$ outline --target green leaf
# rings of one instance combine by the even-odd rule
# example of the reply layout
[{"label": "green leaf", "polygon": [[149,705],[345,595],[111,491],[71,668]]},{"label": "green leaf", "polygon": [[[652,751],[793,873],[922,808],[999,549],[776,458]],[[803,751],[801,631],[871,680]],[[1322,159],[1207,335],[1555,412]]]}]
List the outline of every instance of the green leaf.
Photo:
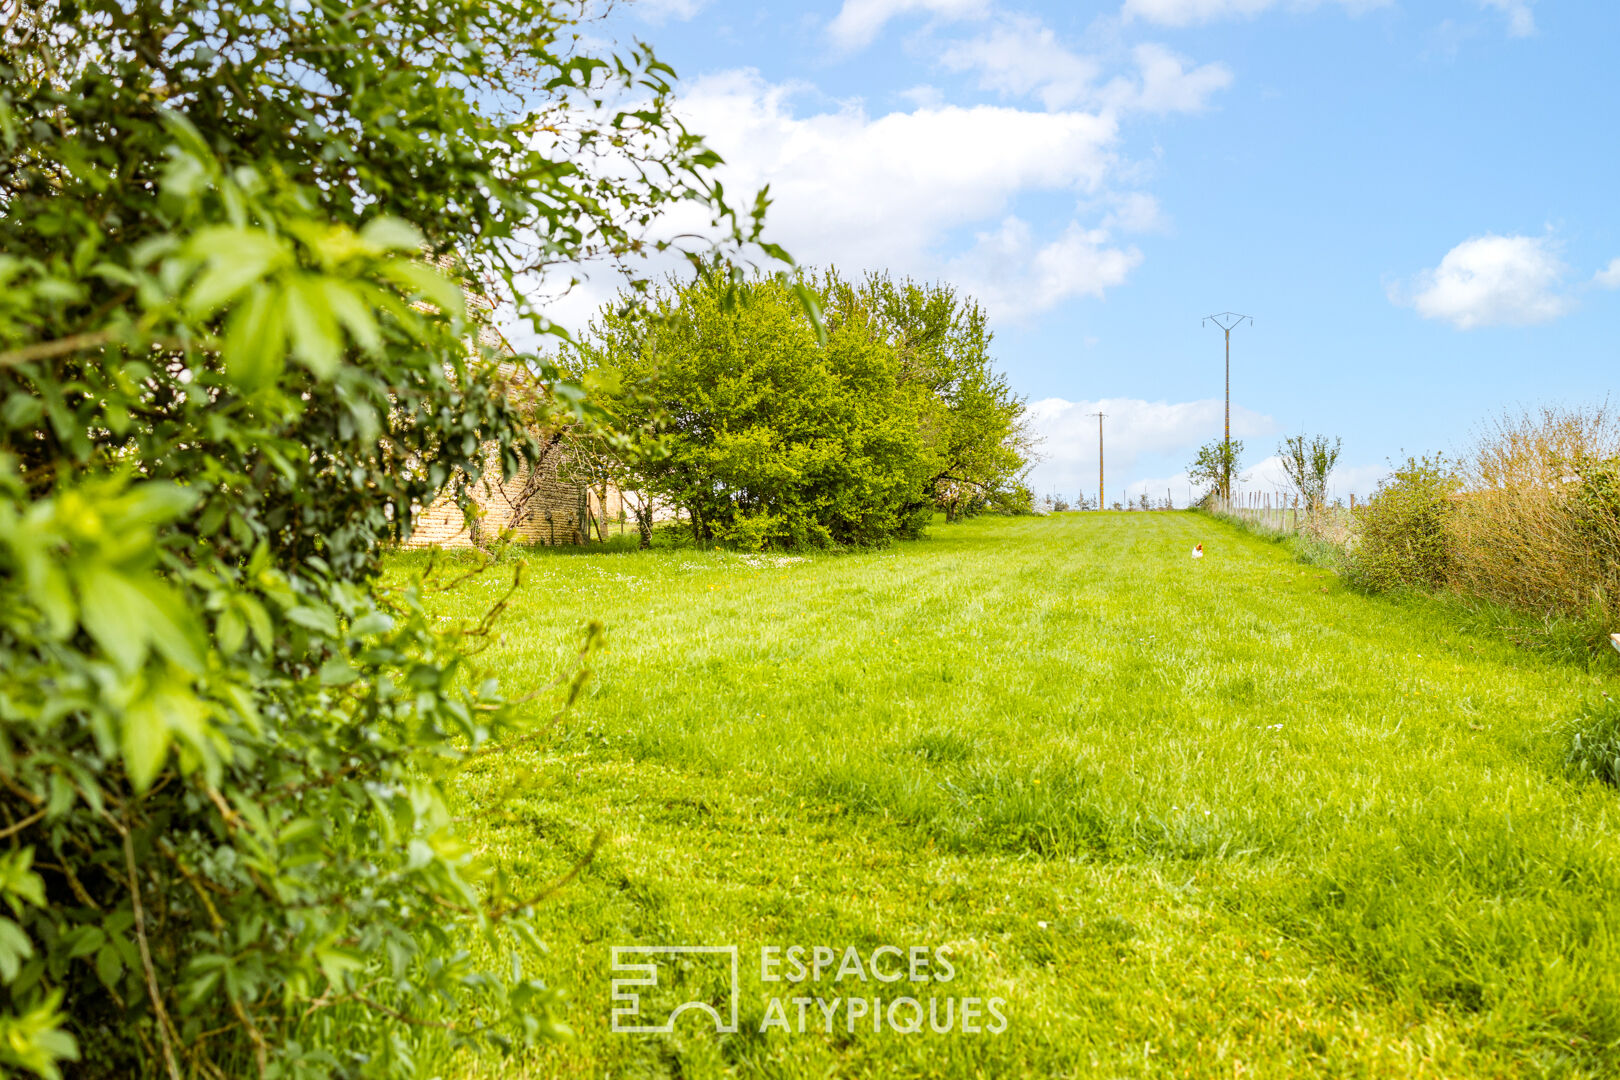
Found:
[{"label": "green leaf", "polygon": [[166,585],[156,580],[146,580],[137,586],[148,601],[147,620],[147,634],[150,641],[162,655],[172,663],[192,673],[199,673],[203,670],[202,649],[200,645],[198,628],[178,595]]},{"label": "green leaf", "polygon": [[267,285],[260,285],[254,288],[245,302],[233,310],[227,324],[222,350],[227,375],[234,384],[245,392],[251,392],[273,383],[283,371],[286,336],[285,316],[279,290]]},{"label": "green leaf", "polygon": [[245,617],[256,640],[263,649],[270,650],[274,644],[273,628],[270,618],[263,605],[254,596],[243,594],[236,598],[237,607]]},{"label": "green leaf", "polygon": [[137,792],[146,792],[160,770],[170,744],[170,731],[167,719],[151,696],[142,699],[125,711],[121,742],[124,764],[131,783]]},{"label": "green leaf", "polygon": [[65,949],[69,958],[76,959],[90,955],[103,947],[107,941],[106,936],[100,927],[92,924],[81,924],[61,935],[57,943],[57,947]]},{"label": "green leaf", "polygon": [[379,251],[419,251],[424,243],[421,233],[412,225],[400,218],[385,215],[371,219],[360,231],[360,238]]},{"label": "green leaf", "polygon": [[337,637],[339,632],[336,617],[330,609],[307,606],[291,608],[286,616],[289,621],[321,633],[329,637]]},{"label": "green leaf", "polygon": [[344,987],[346,974],[364,969],[364,959],[353,950],[330,946],[317,948],[314,952],[316,960],[322,971],[334,987]]},{"label": "green leaf", "polygon": [[41,908],[45,905],[43,880],[31,868],[33,860],[33,847],[23,847],[0,857],[0,891],[15,912],[21,909],[18,898]]},{"label": "green leaf", "polygon": [[246,621],[240,611],[235,607],[229,607],[220,616],[216,624],[216,636],[220,650],[227,657],[234,656],[245,642],[248,630]]},{"label": "green leaf", "polygon": [[259,229],[219,226],[202,230],[186,246],[186,253],[194,257],[205,257],[208,262],[185,300],[186,310],[194,316],[207,316],[236,298],[283,263],[290,260],[291,254],[283,242]]},{"label": "green leaf", "polygon": [[77,568],[77,582],[82,622],[86,630],[113,662],[126,673],[134,672],[144,661],[148,650],[150,602],[139,586],[117,571],[103,564],[91,562]]},{"label": "green leaf", "polygon": [[293,355],[320,379],[328,379],[333,376],[341,359],[342,341],[334,313],[319,279],[300,275],[288,284],[284,293],[286,321],[290,332]]},{"label": "green leaf", "polygon": [[119,519],[122,526],[162,524],[177,519],[195,506],[200,496],[195,491],[170,482],[151,481],[134,485],[123,500],[124,510]]},{"label": "green leaf", "polygon": [[353,621],[349,628],[349,637],[361,637],[384,633],[392,629],[394,622],[391,616],[383,612],[372,611]]},{"label": "green leaf", "polygon": [[10,983],[15,979],[22,962],[32,955],[34,951],[32,943],[20,926],[8,918],[0,917],[0,982]]},{"label": "green leaf", "polygon": [[110,945],[105,945],[97,952],[94,963],[97,976],[107,987],[115,989],[123,972],[124,967],[117,950]]},{"label": "green leaf", "polygon": [[394,260],[384,265],[383,272],[387,277],[448,315],[458,318],[465,315],[464,296],[460,287],[452,281],[424,263],[407,260]]},{"label": "green leaf", "polygon": [[359,347],[369,353],[376,353],[381,349],[382,339],[375,316],[356,290],[336,279],[328,278],[322,282],[323,292],[331,310]]},{"label": "green leaf", "polygon": [[326,686],[346,685],[354,681],[359,677],[359,673],[347,660],[340,656],[332,656],[322,666],[319,673],[320,682]]}]

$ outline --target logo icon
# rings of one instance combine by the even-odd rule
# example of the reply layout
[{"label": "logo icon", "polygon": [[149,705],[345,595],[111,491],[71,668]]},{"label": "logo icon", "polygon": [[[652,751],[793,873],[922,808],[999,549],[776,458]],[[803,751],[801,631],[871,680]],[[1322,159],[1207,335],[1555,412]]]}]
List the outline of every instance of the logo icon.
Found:
[{"label": "logo icon", "polygon": [[[677,1019],[686,1010],[695,1010],[709,1014],[713,1018],[716,1033],[735,1033],[738,1029],[738,946],[676,946],[636,945],[612,947],[612,972],[629,974],[612,978],[612,1008],[611,1030],[616,1033],[645,1034],[673,1033]],[[648,1024],[641,1012],[641,988],[658,988],[660,967],[656,957],[722,956],[729,960],[730,1009],[727,1017],[708,1002],[689,1000],[678,1005],[667,1014],[662,1024]]]}]

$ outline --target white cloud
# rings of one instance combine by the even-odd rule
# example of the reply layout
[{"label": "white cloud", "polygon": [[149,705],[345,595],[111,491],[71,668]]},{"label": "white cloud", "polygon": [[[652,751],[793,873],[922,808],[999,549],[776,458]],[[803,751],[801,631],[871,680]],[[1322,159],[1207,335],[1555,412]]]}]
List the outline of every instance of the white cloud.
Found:
[{"label": "white cloud", "polygon": [[[1570,302],[1557,291],[1565,270],[1546,238],[1487,235],[1463,241],[1446,254],[1437,268],[1419,274],[1409,301],[1423,317],[1446,320],[1462,330],[1494,325],[1528,325],[1549,321],[1570,311]],[[1401,293],[1396,289],[1391,298],[1401,303]]]},{"label": "white cloud", "polygon": [[[1126,0],[1121,12],[1126,21],[1137,18],[1167,26],[1182,27],[1231,18],[1253,17],[1271,8],[1282,6],[1297,10],[1318,7],[1320,0]],[[1331,0],[1353,13],[1384,5],[1390,0]]]},{"label": "white cloud", "polygon": [[914,107],[928,109],[940,108],[945,104],[944,95],[939,88],[929,84],[920,84],[899,92],[898,96],[912,104]]},{"label": "white cloud", "polygon": [[895,257],[908,261],[938,246],[946,232],[1003,215],[1016,195],[1027,191],[1100,192],[1114,167],[1117,123],[1109,117],[1078,111],[1043,113],[994,106],[922,108],[873,116],[858,102],[831,111],[801,115],[791,101],[798,87],[768,84],[754,71],[738,71],[698,79],[680,102],[681,115],[726,159],[725,182],[735,192],[771,183],[773,228],[780,243],[815,262],[835,258],[876,267]]},{"label": "white cloud", "polygon": [[1498,10],[1505,14],[1509,22],[1508,30],[1509,34],[1516,37],[1524,37],[1534,35],[1536,30],[1532,8],[1534,0],[1478,0],[1481,6]]},{"label": "white cloud", "polygon": [[1101,297],[1107,288],[1121,285],[1143,258],[1135,248],[1122,249],[1110,245],[1110,235],[1106,229],[1087,229],[1074,222],[1056,239],[1039,245],[1026,221],[1008,216],[994,232],[978,233],[974,248],[946,262],[943,276],[982,302],[997,320],[1017,320],[1048,309],[1073,296]]},{"label": "white cloud", "polygon": [[1103,226],[1129,233],[1140,233],[1161,231],[1168,226],[1157,198],[1145,192],[1126,192],[1111,197],[1112,208],[1104,219]]},{"label": "white cloud", "polygon": [[[1032,427],[1044,440],[1040,450],[1043,460],[1036,466],[1030,483],[1038,494],[1054,491],[1071,494],[1082,490],[1095,495],[1097,476],[1097,411],[1107,414],[1104,423],[1105,460],[1109,490],[1124,491],[1139,463],[1146,458],[1180,457],[1190,461],[1199,446],[1223,433],[1224,400],[1210,399],[1177,403],[1118,398],[1095,401],[1072,401],[1050,397],[1029,404]],[[1235,404],[1232,413],[1234,439],[1259,439],[1277,432],[1278,426],[1272,418]]]},{"label": "white cloud", "polygon": [[707,4],[709,0],[633,0],[632,10],[649,22],[662,23],[672,19],[686,22],[696,16]]},{"label": "white cloud", "polygon": [[1212,63],[1189,69],[1182,58],[1156,43],[1136,46],[1133,52],[1140,74],[1140,80],[1117,82],[1124,94],[1122,103],[1127,107],[1158,113],[1202,111],[1206,106],[1206,98],[1231,84],[1233,76],[1223,64]]},{"label": "white cloud", "polygon": [[1061,43],[1053,31],[1038,19],[1022,16],[1003,17],[985,34],[949,45],[941,54],[940,61],[948,70],[977,73],[979,88],[1009,96],[1035,96],[1049,109],[1088,106],[1122,111],[1131,109],[1158,113],[1199,111],[1206,107],[1207,97],[1231,84],[1232,74],[1221,64],[1209,64],[1189,69],[1186,61],[1160,44],[1142,44],[1131,50],[1137,73],[1118,76],[1105,85],[1097,85],[1104,68],[1099,58],[1077,54]]},{"label": "white cloud", "polygon": [[1593,278],[1594,283],[1600,287],[1610,289],[1620,289],[1620,258],[1614,258],[1607,267],[1598,271]]},{"label": "white cloud", "polygon": [[1060,43],[1053,31],[1039,20],[1024,15],[1002,19],[986,33],[972,39],[951,44],[941,55],[940,61],[949,71],[977,71],[980,88],[1011,96],[1036,95],[1050,109],[1059,109],[1092,99],[1102,70],[1096,60],[1078,55]]},{"label": "white cloud", "polygon": [[828,25],[828,33],[835,45],[844,50],[856,50],[869,45],[892,19],[910,14],[922,14],[944,19],[957,20],[983,17],[989,14],[992,6],[989,0],[845,0],[839,12]]},{"label": "white cloud", "polygon": [[[736,199],[770,184],[769,237],[807,265],[835,264],[849,272],[877,268],[924,278],[945,277],[984,302],[997,321],[1028,316],[1075,296],[1097,296],[1122,282],[1143,257],[1138,250],[1115,241],[1113,232],[1157,224],[1157,207],[1151,197],[1114,189],[1118,127],[1111,115],[1080,111],[1041,112],[999,106],[931,107],[873,115],[858,101],[817,112],[795,107],[804,87],[768,83],[752,70],[702,77],[691,84],[677,106],[684,121],[727,161],[716,173]],[[1094,210],[1099,222],[1066,221],[1044,235],[1015,212],[1021,195],[1065,192]],[[550,318],[578,328],[618,285],[615,275],[597,271],[589,284],[547,307]],[[668,233],[707,231],[707,221],[689,211],[668,216]]]}]

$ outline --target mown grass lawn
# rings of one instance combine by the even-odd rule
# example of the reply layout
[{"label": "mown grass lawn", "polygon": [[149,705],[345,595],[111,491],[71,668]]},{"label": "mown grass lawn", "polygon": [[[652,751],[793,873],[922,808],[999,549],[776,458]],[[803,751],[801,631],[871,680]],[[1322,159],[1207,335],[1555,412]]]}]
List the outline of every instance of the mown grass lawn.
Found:
[{"label": "mown grass lawn", "polygon": [[[599,829],[611,837],[583,873],[541,908],[547,951],[526,963],[571,993],[576,1040],[512,1061],[445,1062],[444,1073],[496,1076],[1611,1076],[1620,1071],[1620,852],[1615,790],[1565,774],[1566,725],[1588,699],[1616,686],[1612,667],[1559,666],[1457,626],[1435,604],[1363,597],[1272,544],[1192,513],[1088,514],[936,526],[929,539],[873,553],[788,559],[686,551],[537,555],[485,661],[515,690],[567,669],[585,619],[605,620],[609,641],[588,694],[557,728],[479,759],[461,791],[474,836],[500,865],[538,889],[572,867]],[[741,951],[740,1032],[721,1036],[688,1014],[672,1036],[610,1032],[611,945],[737,944]],[[890,997],[903,993],[1004,998],[1005,1032],[901,1034],[811,1012],[808,1032],[759,1031],[771,996]],[[763,984],[760,946],[949,946],[956,977],[947,984]],[[649,1013],[690,996],[724,1002],[719,968],[698,961],[642,1003]],[[501,587],[490,575],[438,600],[446,614],[480,613]]]}]

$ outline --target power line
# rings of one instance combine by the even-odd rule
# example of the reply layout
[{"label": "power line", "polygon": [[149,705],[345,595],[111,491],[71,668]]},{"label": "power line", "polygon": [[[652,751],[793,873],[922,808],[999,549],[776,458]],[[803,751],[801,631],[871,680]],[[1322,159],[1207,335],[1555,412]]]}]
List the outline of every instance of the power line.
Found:
[{"label": "power line", "polygon": [[1231,451],[1230,422],[1230,331],[1247,319],[1252,327],[1254,319],[1250,316],[1229,311],[1207,316],[1201,322],[1201,327],[1211,322],[1223,329],[1225,338],[1226,370],[1225,424],[1224,441],[1224,455],[1222,463],[1222,500],[1230,501],[1230,486],[1232,458]]}]

